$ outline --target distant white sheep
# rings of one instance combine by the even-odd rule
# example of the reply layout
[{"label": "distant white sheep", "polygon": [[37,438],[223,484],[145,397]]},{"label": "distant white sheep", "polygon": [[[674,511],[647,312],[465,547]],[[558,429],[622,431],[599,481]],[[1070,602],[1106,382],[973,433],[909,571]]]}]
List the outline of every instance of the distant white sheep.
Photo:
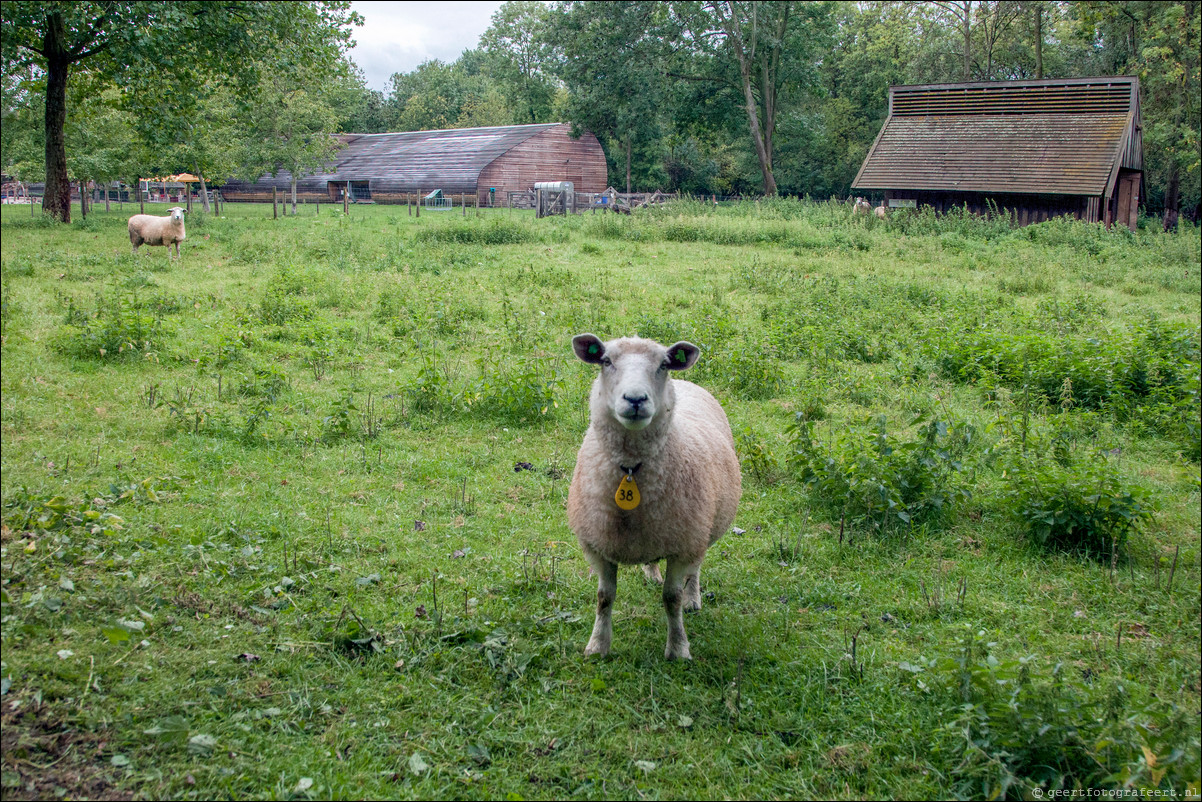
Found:
[{"label": "distant white sheep", "polygon": [[858,216],[861,215],[867,215],[872,207],[866,199],[862,197],[856,197],[853,208],[853,213]]},{"label": "distant white sheep", "polygon": [[877,218],[884,221],[887,217],[887,211],[884,200],[882,200],[879,206],[875,208],[874,212]]},{"label": "distant white sheep", "polygon": [[[663,602],[667,616],[666,660],[692,658],[681,612],[701,609],[699,569],[708,548],[731,527],[741,494],[741,473],[728,420],[719,402],[707,391],[690,382],[671,378],[670,373],[691,367],[700,355],[697,346],[683,341],[667,347],[651,340],[630,337],[604,342],[590,333],[574,337],[572,346],[578,358],[601,368],[590,395],[591,420],[577,459],[568,498],[568,522],[598,578],[596,620],[584,654],[606,655],[610,649],[618,564],[642,564],[647,577],[663,582]],[[666,575],[661,578],[657,561],[666,558]]]},{"label": "distant white sheep", "polygon": [[181,207],[173,207],[169,210],[169,216],[163,217],[141,214],[133,215],[128,222],[128,229],[133,255],[137,254],[139,246],[143,244],[158,246],[167,246],[169,259],[171,252],[171,247],[174,243],[176,257],[180,257],[180,243],[186,238],[184,220],[185,209]]}]

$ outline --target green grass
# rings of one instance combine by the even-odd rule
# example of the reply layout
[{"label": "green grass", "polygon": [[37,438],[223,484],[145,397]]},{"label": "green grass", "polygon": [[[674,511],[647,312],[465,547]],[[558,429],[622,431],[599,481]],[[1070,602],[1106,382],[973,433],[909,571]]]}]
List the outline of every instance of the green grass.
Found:
[{"label": "green grass", "polygon": [[[149,246],[132,258],[124,228],[132,206],[67,226],[45,225],[17,206],[2,209],[2,381],[3,796],[122,795],[157,798],[800,798],[1029,796],[1037,788],[1199,789],[1199,231],[1167,235],[1058,222],[1012,230],[1003,221],[904,213],[885,222],[852,220],[848,206],[782,200],[719,208],[687,202],[644,214],[543,219],[504,210],[408,216],[404,207],[327,208],[273,221],[267,206],[229,204],[222,218],[193,214],[180,262]],[[711,389],[727,408],[743,460],[744,492],[736,527],[710,551],[703,573],[704,610],[686,619],[694,661],[666,664],[660,593],[630,567],[620,572],[613,655],[584,660],[596,586],[565,523],[566,488],[585,426],[591,368],[571,357],[570,336],[584,331],[696,341],[704,355],[688,377]],[[1032,490],[1060,481],[1067,489],[1052,502]]]}]

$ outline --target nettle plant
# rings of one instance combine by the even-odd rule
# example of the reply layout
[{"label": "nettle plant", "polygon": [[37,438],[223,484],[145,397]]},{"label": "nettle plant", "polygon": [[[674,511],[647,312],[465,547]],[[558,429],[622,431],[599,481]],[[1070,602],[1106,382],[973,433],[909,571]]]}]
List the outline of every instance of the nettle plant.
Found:
[{"label": "nettle plant", "polygon": [[918,419],[911,423],[917,426],[915,438],[903,439],[889,433],[884,415],[867,419],[863,424],[840,429],[823,444],[814,435],[814,422],[800,417],[791,429],[793,454],[789,462],[801,480],[809,486],[819,501],[842,518],[881,531],[914,524],[928,524],[949,520],[956,505],[971,498],[971,464],[968,459],[975,452],[976,430],[966,422]]},{"label": "nettle plant", "polygon": [[1036,545],[1081,550],[1096,556],[1112,555],[1124,547],[1130,535],[1151,519],[1154,509],[1149,491],[1139,486],[1125,482],[1103,451],[1082,463],[1066,465],[1063,453],[1055,460],[1028,451],[1026,459],[1013,459],[1003,473],[1007,486],[1004,496],[1005,505],[1011,516],[1019,522],[1028,538]]},{"label": "nettle plant", "polygon": [[115,293],[109,296],[97,296],[95,306],[90,309],[76,307],[72,298],[67,300],[68,307],[64,319],[67,327],[57,337],[56,346],[60,352],[79,358],[106,359],[139,357],[152,358],[171,331],[158,307],[150,308],[134,294]]}]

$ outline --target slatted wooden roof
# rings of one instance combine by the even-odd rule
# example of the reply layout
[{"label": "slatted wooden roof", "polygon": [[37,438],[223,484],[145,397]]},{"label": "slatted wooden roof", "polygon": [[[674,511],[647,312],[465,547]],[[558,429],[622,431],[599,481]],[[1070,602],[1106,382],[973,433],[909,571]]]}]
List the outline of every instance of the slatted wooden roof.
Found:
[{"label": "slatted wooden roof", "polygon": [[1139,116],[1138,79],[1129,77],[890,87],[890,113],[852,186],[862,190],[876,189],[1110,196],[1119,167],[1142,170],[1142,141]]},{"label": "slatted wooden roof", "polygon": [[[478,176],[488,164],[531,137],[564,124],[552,123],[524,125],[375,134],[350,134],[338,136],[345,144],[325,171],[298,179],[298,189],[302,191],[324,191],[328,182],[370,181],[373,191],[394,192],[440,189],[449,194],[475,193]],[[275,176],[265,175],[253,184],[269,189],[274,185],[282,190],[289,187],[291,178],[285,170]]]}]

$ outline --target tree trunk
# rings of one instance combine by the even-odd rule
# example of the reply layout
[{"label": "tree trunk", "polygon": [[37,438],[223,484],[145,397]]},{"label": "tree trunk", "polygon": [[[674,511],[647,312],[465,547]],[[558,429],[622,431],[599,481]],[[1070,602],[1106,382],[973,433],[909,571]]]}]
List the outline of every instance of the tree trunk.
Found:
[{"label": "tree trunk", "polygon": [[771,158],[766,147],[751,86],[750,73],[745,59],[740,55],[742,79],[745,103],[749,126],[763,178],[765,196],[773,196],[777,194],[777,188],[772,169]]},{"label": "tree trunk", "polygon": [[70,223],[70,198],[71,190],[67,172],[65,145],[66,93],[70,64],[69,55],[65,50],[66,28],[61,14],[49,13],[46,17],[46,30],[43,42],[47,73],[45,117],[45,187],[42,210],[61,222]]},{"label": "tree trunk", "polygon": [[1036,71],[1035,79],[1039,80],[1043,78],[1043,47],[1042,5],[1035,4],[1035,49]]},{"label": "tree trunk", "polygon": [[971,27],[972,5],[971,0],[965,0],[963,11],[963,18],[962,22],[964,41],[964,52],[963,81],[967,82],[971,80]]},{"label": "tree trunk", "polygon": [[110,202],[111,186],[111,182],[105,182],[105,209],[106,213],[110,211]]},{"label": "tree trunk", "polygon": [[297,180],[294,173],[291,177],[291,212],[294,217],[297,213]]},{"label": "tree trunk", "polygon": [[1169,181],[1164,201],[1164,213],[1162,225],[1165,232],[1176,231],[1178,223],[1178,217],[1180,174],[1179,168],[1174,164],[1171,169]]},{"label": "tree trunk", "polygon": [[740,23],[732,4],[729,17],[722,18],[720,13],[720,20],[738,61],[740,75],[749,127],[754,147],[763,177],[765,196],[773,196],[777,194],[777,187],[772,169],[771,158],[761,126],[756,102],[752,88],[752,82],[750,58],[754,58],[754,41],[752,55],[747,54],[739,29]]},{"label": "tree trunk", "polygon": [[82,180],[78,182],[81,205],[81,219],[86,220],[87,216],[87,206],[88,200],[86,192],[86,183]]},{"label": "tree trunk", "polygon": [[206,183],[202,173],[198,172],[197,174],[200,180],[202,208],[206,213],[210,212],[210,201]]},{"label": "tree trunk", "polygon": [[631,162],[632,148],[630,135],[628,133],[626,140],[626,194],[631,194]]}]

